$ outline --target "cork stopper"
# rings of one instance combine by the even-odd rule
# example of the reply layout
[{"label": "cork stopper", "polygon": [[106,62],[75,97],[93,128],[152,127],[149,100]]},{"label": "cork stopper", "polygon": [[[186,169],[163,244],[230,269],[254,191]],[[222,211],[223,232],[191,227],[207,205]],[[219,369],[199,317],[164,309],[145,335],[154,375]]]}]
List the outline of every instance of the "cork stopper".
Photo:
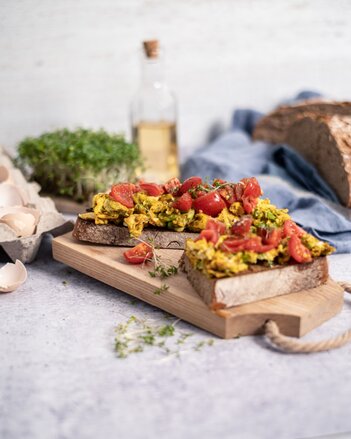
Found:
[{"label": "cork stopper", "polygon": [[159,41],[157,40],[149,40],[143,42],[143,45],[145,53],[148,58],[157,58],[159,54]]}]

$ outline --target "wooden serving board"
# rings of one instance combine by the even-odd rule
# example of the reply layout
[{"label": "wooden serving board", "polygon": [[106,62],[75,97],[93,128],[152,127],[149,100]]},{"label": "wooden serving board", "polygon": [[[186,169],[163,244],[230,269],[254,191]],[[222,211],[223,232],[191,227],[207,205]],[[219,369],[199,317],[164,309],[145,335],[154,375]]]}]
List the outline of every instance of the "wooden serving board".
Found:
[{"label": "wooden serving board", "polygon": [[[225,310],[212,311],[208,308],[189,283],[184,273],[180,273],[167,279],[168,290],[158,295],[154,293],[161,283],[160,279],[151,277],[148,273],[152,266],[131,265],[125,262],[123,255],[126,248],[87,244],[76,240],[69,233],[53,239],[53,255],[55,259],[83,273],[140,299],[182,319],[223,338],[229,338],[260,333],[265,322],[269,319],[273,319],[279,326],[282,333],[291,336],[299,337],[305,334],[340,312],[343,305],[343,289],[337,284],[331,280],[321,287],[272,298],[253,303],[230,308]],[[181,250],[159,250],[162,260],[168,263],[177,264],[182,252]]]}]

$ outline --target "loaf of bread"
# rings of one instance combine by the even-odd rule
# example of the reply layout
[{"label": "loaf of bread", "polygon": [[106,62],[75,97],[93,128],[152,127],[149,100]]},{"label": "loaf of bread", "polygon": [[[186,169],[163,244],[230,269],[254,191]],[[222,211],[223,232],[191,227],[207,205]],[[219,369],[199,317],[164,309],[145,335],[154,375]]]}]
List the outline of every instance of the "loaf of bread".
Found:
[{"label": "loaf of bread", "polygon": [[255,140],[262,140],[272,143],[284,143],[289,145],[301,154],[304,158],[315,166],[320,174],[335,192],[343,205],[351,208],[351,102],[344,102],[309,101],[295,105],[279,107],[276,111],[261,119],[258,123],[253,135]]}]

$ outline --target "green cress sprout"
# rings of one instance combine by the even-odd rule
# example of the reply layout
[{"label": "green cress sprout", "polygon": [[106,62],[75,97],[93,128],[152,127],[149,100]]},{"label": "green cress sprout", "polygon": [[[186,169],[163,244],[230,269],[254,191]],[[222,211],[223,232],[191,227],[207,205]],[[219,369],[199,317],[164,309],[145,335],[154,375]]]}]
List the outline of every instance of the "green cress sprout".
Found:
[{"label": "green cress sprout", "polygon": [[95,131],[88,129],[79,128],[74,130],[62,129],[45,133],[38,137],[28,137],[19,144],[16,163],[24,172],[27,177],[38,182],[41,186],[43,191],[51,195],[66,196],[78,201],[88,200],[91,195],[100,191],[104,191],[112,184],[119,181],[134,181],[136,177],[136,169],[142,167],[142,162],[138,147],[133,144],[127,143],[122,135],[110,134],[102,129]]}]

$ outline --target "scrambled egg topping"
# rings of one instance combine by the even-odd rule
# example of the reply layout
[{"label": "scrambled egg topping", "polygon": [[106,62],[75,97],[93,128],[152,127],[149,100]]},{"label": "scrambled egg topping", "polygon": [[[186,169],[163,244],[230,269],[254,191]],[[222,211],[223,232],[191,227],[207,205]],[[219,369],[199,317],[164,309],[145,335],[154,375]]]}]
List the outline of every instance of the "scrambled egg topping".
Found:
[{"label": "scrambled egg topping", "polygon": [[[186,214],[173,207],[175,199],[170,193],[156,197],[139,192],[134,194],[134,207],[129,209],[113,199],[107,193],[101,193],[94,196],[93,201],[93,212],[86,213],[79,216],[83,219],[93,221],[97,224],[106,224],[111,223],[127,226],[131,237],[139,237],[146,226],[160,227],[169,229],[179,232],[186,230],[197,232],[205,229],[208,221],[211,217],[203,213],[197,213],[191,208]],[[223,251],[219,248],[228,235],[222,235],[216,245],[203,239],[196,241],[188,240],[186,244],[186,253],[193,267],[201,271],[209,277],[220,278],[230,276],[253,269],[259,266],[273,266],[283,264],[289,261],[290,257],[288,251],[288,238],[283,238],[277,247],[263,253],[257,253],[253,251],[240,251],[233,253]],[[257,228],[281,228],[290,217],[287,209],[279,209],[267,199],[259,199],[256,207],[252,213],[251,235],[256,236]],[[328,243],[322,242],[306,232],[301,238],[302,242],[310,251],[313,257],[324,256],[331,253],[334,249]],[[224,223],[228,229],[245,214],[243,207],[241,202],[235,202],[228,208],[224,208],[216,219]]]},{"label": "scrambled egg topping", "polygon": [[207,215],[199,214],[195,215],[195,211],[191,208],[186,214],[173,207],[175,199],[171,194],[164,194],[157,197],[138,192],[134,194],[133,198],[134,202],[134,207],[130,209],[115,201],[107,193],[100,193],[94,196],[93,201],[93,212],[78,215],[83,219],[95,221],[95,224],[106,224],[111,223],[123,225],[127,227],[131,236],[136,237],[140,236],[143,230],[147,225],[165,228],[180,232],[186,229],[196,231],[204,229],[209,218]]},{"label": "scrambled egg topping", "polygon": [[[233,253],[221,250],[221,245],[230,235],[222,235],[216,244],[209,242],[205,239],[195,240],[187,239],[185,252],[194,268],[200,271],[210,278],[218,278],[229,277],[243,272],[256,270],[260,267],[273,267],[279,265],[286,264],[290,259],[290,255],[288,249],[288,238],[283,238],[277,246],[277,247],[262,253],[257,253],[253,251],[238,251]],[[257,228],[279,228],[283,226],[285,222],[290,219],[287,209],[279,209],[275,206],[271,204],[269,200],[259,200],[257,205],[252,214],[253,220],[249,237],[253,237],[257,236]],[[301,238],[302,243],[310,250],[312,257],[326,256],[336,250],[327,243],[319,240],[306,232]],[[227,212],[222,211],[220,215],[222,221],[227,224]],[[232,218],[229,218],[228,224],[232,224]],[[229,210],[233,213],[232,205]]]}]

